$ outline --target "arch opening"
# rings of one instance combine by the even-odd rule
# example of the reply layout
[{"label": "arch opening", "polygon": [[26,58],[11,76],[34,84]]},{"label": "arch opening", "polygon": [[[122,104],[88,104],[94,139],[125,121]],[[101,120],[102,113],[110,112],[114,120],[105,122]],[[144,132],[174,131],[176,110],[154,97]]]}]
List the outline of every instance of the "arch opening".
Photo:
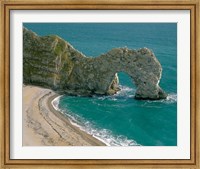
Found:
[{"label": "arch opening", "polygon": [[117,74],[119,81],[118,85],[120,89],[117,93],[122,97],[125,98],[123,97],[128,98],[126,97],[130,98],[134,98],[137,86],[136,88],[136,86],[134,81],[130,75],[128,73],[120,71],[120,72],[117,73]]},{"label": "arch opening", "polygon": [[119,86],[125,86],[133,89],[136,90],[136,87],[134,82],[130,75],[129,75],[125,72],[119,72],[117,73],[119,80]]}]

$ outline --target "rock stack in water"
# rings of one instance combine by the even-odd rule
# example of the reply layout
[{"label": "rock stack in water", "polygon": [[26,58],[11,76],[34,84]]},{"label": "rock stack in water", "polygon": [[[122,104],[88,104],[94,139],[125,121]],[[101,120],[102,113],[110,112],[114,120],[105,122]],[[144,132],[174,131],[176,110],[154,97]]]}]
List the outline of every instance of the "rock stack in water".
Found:
[{"label": "rock stack in water", "polygon": [[119,48],[113,49],[107,53],[95,58],[91,58],[87,57],[75,49],[67,42],[59,37],[54,35],[41,37],[29,30],[23,27],[23,78],[24,84],[29,84],[36,85],[60,91],[67,94],[74,95],[90,96],[94,94],[103,95],[112,95],[121,89],[118,87],[119,82],[117,74],[119,72],[126,72],[132,79],[137,88],[135,95],[135,99],[165,99],[167,96],[165,92],[159,87],[159,83],[162,72],[162,67],[151,50],[144,48],[137,50],[133,50],[126,48]]}]

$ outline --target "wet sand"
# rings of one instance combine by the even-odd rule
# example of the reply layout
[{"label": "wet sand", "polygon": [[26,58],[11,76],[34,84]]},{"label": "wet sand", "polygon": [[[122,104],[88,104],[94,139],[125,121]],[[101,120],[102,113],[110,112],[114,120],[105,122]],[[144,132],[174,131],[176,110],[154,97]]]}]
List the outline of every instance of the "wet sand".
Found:
[{"label": "wet sand", "polygon": [[72,125],[68,119],[60,112],[54,109],[51,103],[54,98],[59,96],[52,90],[34,86],[25,86],[24,84],[23,89],[23,146],[105,146],[105,144],[88,134],[81,130],[77,127]]}]

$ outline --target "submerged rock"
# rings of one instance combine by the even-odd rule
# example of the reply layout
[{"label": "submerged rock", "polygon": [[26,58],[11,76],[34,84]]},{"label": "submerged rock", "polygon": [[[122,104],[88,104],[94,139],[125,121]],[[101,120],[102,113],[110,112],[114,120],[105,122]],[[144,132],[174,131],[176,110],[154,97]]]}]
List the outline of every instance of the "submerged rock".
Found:
[{"label": "submerged rock", "polygon": [[103,95],[112,95],[121,89],[118,87],[119,81],[117,74],[119,72],[126,72],[132,79],[137,88],[135,95],[135,99],[165,99],[168,95],[159,87],[159,83],[162,73],[162,67],[151,50],[144,48],[137,50],[133,50],[126,48],[119,48],[113,49],[107,53],[95,58],[91,58],[87,57],[77,50],[73,48],[70,44],[59,37],[54,35],[41,37],[29,30],[23,27],[23,80],[25,84],[32,84],[61,91],[67,94],[89,96],[94,94]]}]

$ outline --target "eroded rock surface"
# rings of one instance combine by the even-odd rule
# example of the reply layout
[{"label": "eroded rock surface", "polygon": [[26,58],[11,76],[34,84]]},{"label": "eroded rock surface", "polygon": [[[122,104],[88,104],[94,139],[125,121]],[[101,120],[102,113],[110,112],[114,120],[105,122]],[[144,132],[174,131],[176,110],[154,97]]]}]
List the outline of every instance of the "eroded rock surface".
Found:
[{"label": "eroded rock surface", "polygon": [[126,48],[117,48],[110,51],[95,58],[91,58],[87,57],[72,47],[69,43],[57,36],[52,35],[50,36],[40,37],[35,33],[24,28],[23,31],[23,79],[25,84],[31,84],[62,91],[67,94],[89,96],[95,94],[105,95],[110,94],[114,94],[121,89],[118,87],[119,81],[117,74],[119,72],[125,72],[133,79],[133,83],[137,86],[135,97],[137,99],[163,99],[167,97],[166,93],[159,87],[159,83],[162,72],[162,67],[151,50],[144,48],[137,50],[133,50]]}]

